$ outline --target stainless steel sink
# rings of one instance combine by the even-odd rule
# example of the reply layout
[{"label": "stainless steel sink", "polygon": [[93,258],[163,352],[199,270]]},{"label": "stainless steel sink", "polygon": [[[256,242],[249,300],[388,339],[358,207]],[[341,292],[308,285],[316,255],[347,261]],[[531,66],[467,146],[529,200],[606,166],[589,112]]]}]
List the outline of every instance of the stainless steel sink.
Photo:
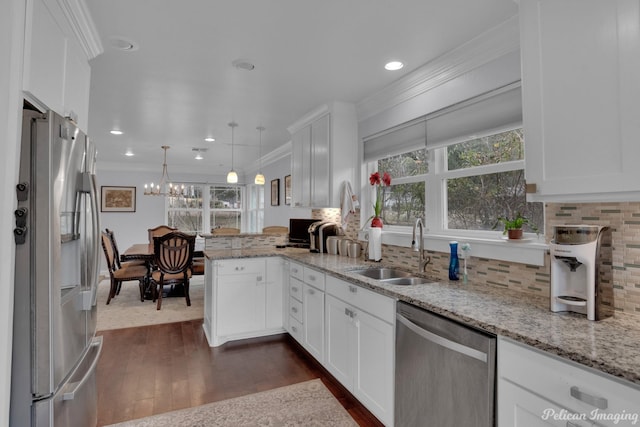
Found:
[{"label": "stainless steel sink", "polygon": [[417,277],[401,277],[399,278],[395,278],[391,279],[383,280],[383,282],[388,284],[403,285],[415,285],[420,284],[429,283],[429,280],[423,278]]},{"label": "stainless steel sink", "polygon": [[353,273],[368,277],[374,279],[379,280],[383,280],[399,278],[403,278],[411,276],[411,274],[407,272],[390,268],[384,267],[373,267],[369,268],[350,271]]}]

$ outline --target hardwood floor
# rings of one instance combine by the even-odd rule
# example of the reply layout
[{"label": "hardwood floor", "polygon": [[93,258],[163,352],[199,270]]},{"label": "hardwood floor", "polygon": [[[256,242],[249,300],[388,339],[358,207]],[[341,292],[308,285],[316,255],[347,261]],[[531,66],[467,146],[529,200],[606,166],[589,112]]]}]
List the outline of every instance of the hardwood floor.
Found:
[{"label": "hardwood floor", "polygon": [[98,405],[98,426],[106,425],[174,410],[191,407],[279,387],[320,377],[327,387],[347,410],[360,426],[383,426],[380,422],[367,410],[317,362],[291,338],[287,334],[232,342],[216,348],[210,348],[205,338],[201,320],[98,332],[103,338],[103,348],[97,369]]}]

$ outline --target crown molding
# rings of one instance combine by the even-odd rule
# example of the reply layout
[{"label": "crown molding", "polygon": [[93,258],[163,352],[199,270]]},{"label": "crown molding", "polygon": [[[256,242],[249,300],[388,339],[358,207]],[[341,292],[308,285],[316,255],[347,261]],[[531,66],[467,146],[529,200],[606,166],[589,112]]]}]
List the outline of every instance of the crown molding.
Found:
[{"label": "crown molding", "polygon": [[319,118],[325,114],[330,112],[329,105],[325,105],[320,106],[309,112],[292,124],[287,129],[291,135],[297,132],[305,126]]},{"label": "crown molding", "polygon": [[[280,146],[272,151],[262,156],[262,166],[263,168],[268,165],[276,162],[291,155],[292,146],[292,142],[289,141],[284,144]],[[259,172],[260,168],[260,158],[251,165],[246,168],[247,173]]]},{"label": "crown molding", "polygon": [[69,24],[74,35],[84,52],[88,60],[91,60],[104,52],[100,37],[87,6],[85,0],[56,0],[63,12],[65,17]]},{"label": "crown molding", "polygon": [[516,15],[473,39],[433,60],[376,93],[361,100],[356,106],[358,117],[358,121],[362,121],[422,94],[494,60],[504,55],[518,50],[520,46],[518,16]]}]

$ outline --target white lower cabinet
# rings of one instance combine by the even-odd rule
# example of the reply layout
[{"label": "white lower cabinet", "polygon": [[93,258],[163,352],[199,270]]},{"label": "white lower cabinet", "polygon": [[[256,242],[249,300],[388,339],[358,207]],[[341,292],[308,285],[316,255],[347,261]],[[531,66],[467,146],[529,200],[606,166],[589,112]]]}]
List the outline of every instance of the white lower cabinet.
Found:
[{"label": "white lower cabinet", "polygon": [[268,258],[220,260],[211,262],[205,274],[205,320],[204,327],[210,346],[218,346],[232,340],[261,336],[283,332],[283,260],[277,257],[266,257]]},{"label": "white lower cabinet", "polygon": [[325,308],[325,294],[323,290],[314,287],[304,282],[303,287],[303,322],[304,338],[303,345],[312,356],[321,363],[324,363],[324,350],[325,328],[324,320]]},{"label": "white lower cabinet", "polygon": [[498,346],[498,360],[497,423],[498,427],[531,427],[544,426],[573,427],[596,426],[624,426],[637,425],[640,417],[640,387],[602,373],[542,352],[533,348],[501,337]]},{"label": "white lower cabinet", "polygon": [[394,389],[394,354],[395,344],[393,316],[395,302],[391,299],[332,277],[328,276],[326,282],[325,320],[326,324],[326,353],[324,366],[340,382],[368,409],[387,426],[393,425]]}]

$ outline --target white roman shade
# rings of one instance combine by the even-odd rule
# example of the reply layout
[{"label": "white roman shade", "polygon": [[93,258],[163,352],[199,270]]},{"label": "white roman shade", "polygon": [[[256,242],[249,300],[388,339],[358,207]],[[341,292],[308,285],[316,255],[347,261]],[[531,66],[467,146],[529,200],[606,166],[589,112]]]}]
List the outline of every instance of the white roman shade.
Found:
[{"label": "white roman shade", "polygon": [[479,137],[486,136],[522,126],[522,100],[520,83],[518,82],[459,103],[447,108],[419,118],[371,136],[364,139],[364,161],[369,162],[397,154],[409,152],[423,147],[436,148]]},{"label": "white roman shade", "polygon": [[426,143],[425,118],[422,118],[400,125],[388,130],[377,134],[364,140],[364,162],[376,160],[393,155],[413,151],[420,148],[424,148]]},{"label": "white roman shade", "polygon": [[437,148],[472,139],[497,133],[522,126],[522,100],[520,86],[515,87],[507,87],[469,100],[430,116],[427,120],[427,147],[432,148]]}]

